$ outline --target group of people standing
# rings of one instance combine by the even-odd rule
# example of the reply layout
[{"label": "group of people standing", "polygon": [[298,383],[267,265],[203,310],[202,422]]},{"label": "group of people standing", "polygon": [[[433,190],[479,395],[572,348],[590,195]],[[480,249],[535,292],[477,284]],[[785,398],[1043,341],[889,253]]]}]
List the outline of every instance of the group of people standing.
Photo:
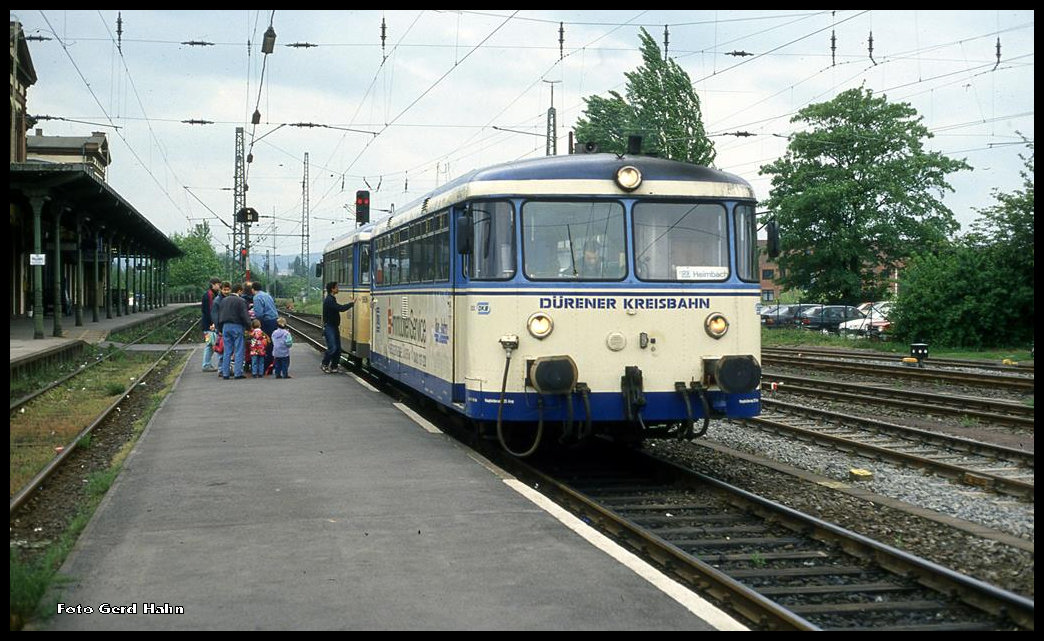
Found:
[{"label": "group of people standing", "polygon": [[[213,277],[201,300],[201,325],[204,341],[202,372],[218,372],[223,379],[243,379],[248,350],[250,356],[252,377],[257,378],[272,374],[277,378],[291,378],[289,371],[290,352],[293,342],[284,317],[278,316],[274,300],[259,282],[232,284]],[[326,296],[323,302],[324,333],[327,349],[323,357],[321,368],[324,373],[337,373],[341,358],[340,313],[353,308],[354,302],[339,304],[336,299],[339,289],[336,280],[326,283]],[[220,355],[218,367],[213,362],[215,353]]]},{"label": "group of people standing", "polygon": [[[212,277],[209,289],[204,293],[201,303],[201,328],[204,334],[204,349],[202,370],[206,372],[218,371],[223,379],[243,379],[248,348],[251,359],[251,376],[258,379],[273,373],[276,378],[289,378],[289,360],[292,337],[286,326],[286,320],[278,316],[274,299],[263,288],[261,282],[233,283]],[[218,368],[213,363],[213,353],[221,354]]]}]

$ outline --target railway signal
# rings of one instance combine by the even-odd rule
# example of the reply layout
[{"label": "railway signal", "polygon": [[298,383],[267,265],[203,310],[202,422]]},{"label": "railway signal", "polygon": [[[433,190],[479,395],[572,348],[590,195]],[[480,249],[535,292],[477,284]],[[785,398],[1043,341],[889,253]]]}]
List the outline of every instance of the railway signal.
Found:
[{"label": "railway signal", "polygon": [[358,190],[356,193],[356,221],[358,225],[369,223],[370,209],[370,192],[367,190]]}]

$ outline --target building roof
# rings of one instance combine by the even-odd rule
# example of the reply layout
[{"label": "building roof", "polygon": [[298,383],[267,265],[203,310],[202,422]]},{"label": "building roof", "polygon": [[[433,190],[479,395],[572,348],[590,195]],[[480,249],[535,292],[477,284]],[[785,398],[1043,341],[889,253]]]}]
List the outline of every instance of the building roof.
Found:
[{"label": "building roof", "polygon": [[87,153],[96,153],[101,156],[103,165],[108,166],[111,162],[108,143],[106,135],[100,132],[92,132],[91,136],[53,136],[35,135],[26,137],[27,145],[27,154],[40,154],[65,155],[81,157]]},{"label": "building roof", "polygon": [[11,200],[27,199],[33,192],[41,191],[54,200],[64,201],[76,212],[90,218],[92,224],[101,225],[108,230],[119,230],[135,239],[149,254],[159,258],[176,258],[184,253],[164,234],[106,183],[94,174],[87,164],[79,163],[50,163],[28,162],[10,164],[9,175]]}]

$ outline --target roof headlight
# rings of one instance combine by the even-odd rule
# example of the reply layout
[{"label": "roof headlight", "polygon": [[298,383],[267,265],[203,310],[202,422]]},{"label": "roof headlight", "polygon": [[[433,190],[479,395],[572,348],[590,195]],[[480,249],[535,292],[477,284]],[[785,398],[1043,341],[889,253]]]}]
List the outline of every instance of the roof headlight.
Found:
[{"label": "roof headlight", "polygon": [[538,339],[544,339],[553,331],[553,322],[550,316],[543,312],[536,312],[531,315],[527,322],[527,329],[532,336]]},{"label": "roof headlight", "polygon": [[719,339],[727,333],[729,325],[728,321],[723,314],[716,312],[709,315],[705,321],[705,329],[708,335],[715,339]]},{"label": "roof headlight", "polygon": [[642,182],[642,175],[638,168],[629,165],[619,168],[616,174],[616,182],[624,191],[632,191],[638,188]]}]

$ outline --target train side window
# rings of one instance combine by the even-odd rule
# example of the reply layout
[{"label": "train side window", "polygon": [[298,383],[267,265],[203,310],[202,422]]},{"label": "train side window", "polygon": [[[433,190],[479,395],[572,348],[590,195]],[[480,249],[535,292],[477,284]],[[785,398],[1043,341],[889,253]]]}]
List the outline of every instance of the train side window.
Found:
[{"label": "train side window", "polygon": [[451,267],[449,228],[449,216],[448,212],[444,211],[436,215],[435,222],[434,242],[435,278],[436,281],[448,281]]},{"label": "train side window", "polygon": [[509,201],[483,201],[472,204],[472,223],[474,235],[473,250],[468,259],[469,275],[473,280],[507,280],[515,275],[515,252],[514,209]]},{"label": "train side window", "polygon": [[371,283],[370,266],[370,246],[368,242],[361,245],[360,249],[359,272],[360,284],[367,285]]}]

